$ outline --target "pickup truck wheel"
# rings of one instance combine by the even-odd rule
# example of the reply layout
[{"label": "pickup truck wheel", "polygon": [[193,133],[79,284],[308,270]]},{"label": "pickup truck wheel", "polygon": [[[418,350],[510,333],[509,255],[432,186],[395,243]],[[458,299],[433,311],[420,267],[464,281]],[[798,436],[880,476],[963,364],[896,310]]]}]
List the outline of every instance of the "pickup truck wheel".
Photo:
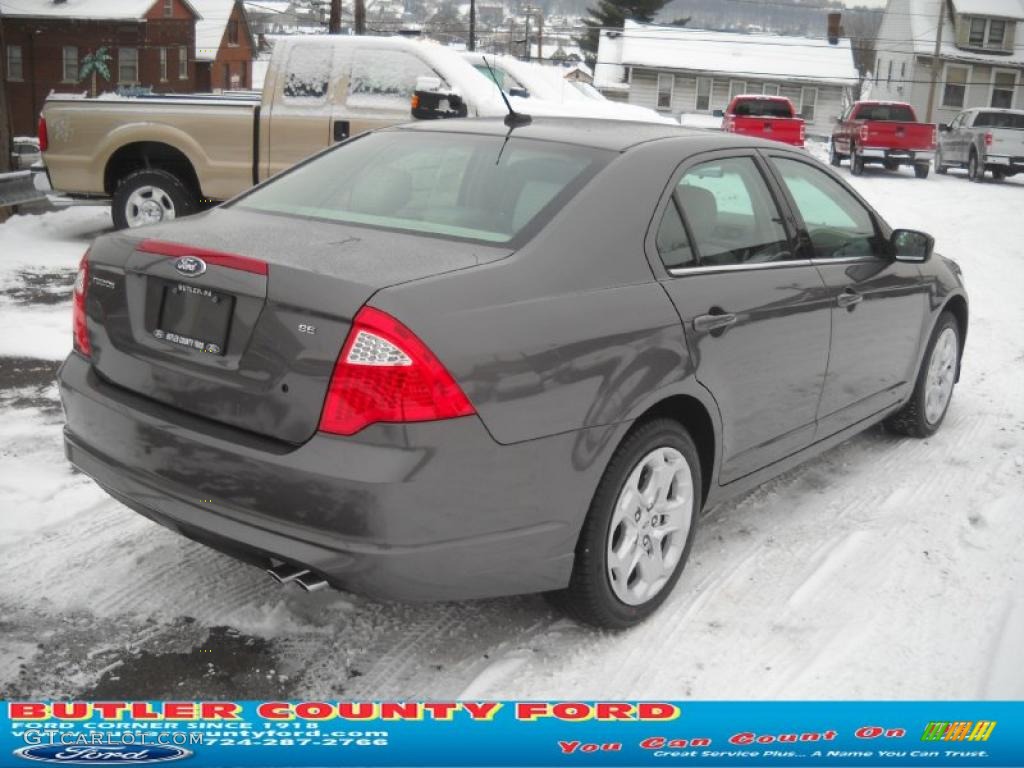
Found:
[{"label": "pickup truck wheel", "polygon": [[985,172],[984,168],[979,161],[976,153],[972,149],[968,163],[968,177],[970,181],[978,183],[983,182]]},{"label": "pickup truck wheel", "polygon": [[112,201],[112,214],[116,229],[134,228],[168,221],[194,213],[197,206],[195,196],[179,178],[167,171],[156,169],[135,171],[122,179],[115,190]]},{"label": "pickup truck wheel", "polygon": [[864,168],[864,161],[863,157],[857,154],[854,149],[851,153],[850,166],[852,175],[858,176],[862,175]]},{"label": "pickup truck wheel", "polygon": [[914,166],[915,176],[919,179],[925,179],[929,176],[930,166],[927,164],[917,164]]},{"label": "pickup truck wheel", "polygon": [[829,163],[834,167],[839,167],[841,163],[842,157],[838,152],[835,145],[834,140],[830,144]]}]

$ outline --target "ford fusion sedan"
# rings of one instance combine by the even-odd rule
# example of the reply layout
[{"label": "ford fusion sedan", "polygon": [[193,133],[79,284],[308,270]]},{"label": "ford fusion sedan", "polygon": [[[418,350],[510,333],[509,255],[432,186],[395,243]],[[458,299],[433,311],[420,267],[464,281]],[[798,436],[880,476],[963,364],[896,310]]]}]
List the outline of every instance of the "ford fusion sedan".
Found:
[{"label": "ford fusion sedan", "polygon": [[959,267],[934,252],[929,235],[890,226],[833,171],[797,150],[764,140],[649,124],[541,119],[511,128],[499,119],[425,122],[371,133],[338,145],[219,208],[189,220],[102,236],[82,260],[74,290],[74,350],[59,370],[69,460],[127,506],[177,532],[267,568],[277,580],[315,589],[330,585],[383,598],[445,600],[544,592],[574,617],[599,626],[623,628],[644,619],[668,597],[687,560],[701,512],[881,421],[901,435],[928,436],[938,429],[949,406],[967,332],[968,307]]}]

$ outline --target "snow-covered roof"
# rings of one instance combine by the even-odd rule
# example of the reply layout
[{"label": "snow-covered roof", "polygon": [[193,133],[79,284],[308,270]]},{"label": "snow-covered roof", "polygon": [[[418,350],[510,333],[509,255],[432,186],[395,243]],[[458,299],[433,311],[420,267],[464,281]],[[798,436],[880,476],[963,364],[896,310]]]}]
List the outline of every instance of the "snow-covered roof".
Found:
[{"label": "snow-covered roof", "polygon": [[61,3],[56,3],[51,0],[0,0],[0,11],[4,16],[17,17],[55,17],[104,20],[111,19],[142,19],[158,0],[67,0]]},{"label": "snow-covered roof", "polygon": [[952,0],[957,13],[963,14],[1024,20],[1024,4],[1019,0]]},{"label": "snow-covered roof", "polygon": [[622,84],[625,66],[656,69],[700,71],[733,76],[784,81],[799,81],[848,85],[858,80],[849,40],[843,39],[835,46],[823,39],[774,35],[757,35],[639,24],[627,21],[623,30],[602,30],[594,83],[603,89]]},{"label": "snow-covered roof", "polygon": [[[914,53],[930,57],[933,55],[938,17],[938,0],[908,0],[906,7],[911,27],[911,40]],[[953,24],[948,15],[943,26],[940,58],[972,62],[997,63],[1003,65],[1024,65],[1024,51],[1018,45],[1011,53],[993,54],[982,53],[957,47]],[[978,6],[992,7],[1010,4],[1021,6],[1021,0],[966,0]],[[954,0],[958,11],[964,5],[965,0]],[[890,47],[899,47],[891,43]],[[1024,15],[1018,17],[1024,19]]]},{"label": "snow-covered roof", "polygon": [[190,0],[202,18],[196,22],[195,34],[196,50],[196,59],[202,61],[211,61],[215,59],[224,35],[226,26],[237,0]]}]

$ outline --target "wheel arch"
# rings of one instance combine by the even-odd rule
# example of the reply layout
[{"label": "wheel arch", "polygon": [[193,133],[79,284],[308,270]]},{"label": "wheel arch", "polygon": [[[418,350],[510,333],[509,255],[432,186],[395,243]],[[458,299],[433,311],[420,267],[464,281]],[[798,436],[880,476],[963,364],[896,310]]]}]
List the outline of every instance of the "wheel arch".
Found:
[{"label": "wheel arch", "polygon": [[948,311],[953,315],[957,322],[960,335],[960,356],[957,367],[957,376],[956,380],[959,381],[962,356],[965,345],[968,328],[968,320],[969,316],[967,302],[963,296],[958,294],[951,297],[942,308],[942,312]]},{"label": "wheel arch", "polygon": [[634,427],[657,418],[668,418],[678,422],[688,431],[696,446],[701,467],[702,491],[702,504],[707,501],[712,487],[712,479],[715,475],[718,442],[716,426],[709,409],[699,398],[686,394],[676,394],[665,398],[649,407],[635,422]]},{"label": "wheel arch", "polygon": [[172,173],[182,181],[199,198],[202,193],[200,183],[193,163],[183,151],[167,143],[156,141],[139,141],[123,145],[112,153],[104,167],[103,184],[105,193],[112,195],[119,181],[129,174],[138,170],[158,169]]}]

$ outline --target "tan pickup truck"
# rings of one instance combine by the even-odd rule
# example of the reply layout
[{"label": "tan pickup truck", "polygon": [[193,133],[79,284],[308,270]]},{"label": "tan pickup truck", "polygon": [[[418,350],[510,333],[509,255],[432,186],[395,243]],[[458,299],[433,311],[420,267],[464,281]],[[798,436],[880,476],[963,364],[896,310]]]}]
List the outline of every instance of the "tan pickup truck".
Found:
[{"label": "tan pickup truck", "polygon": [[497,89],[458,54],[435,44],[396,38],[305,36],[276,43],[262,94],[163,96],[134,98],[52,95],[45,103],[39,129],[43,156],[53,190],[70,199],[112,199],[112,215],[117,228],[140,226],[194,213],[208,203],[227,199],[331,144],[370,129],[410,121],[411,100],[418,83],[428,79],[438,90],[459,95],[468,116],[497,116],[506,112]]}]

